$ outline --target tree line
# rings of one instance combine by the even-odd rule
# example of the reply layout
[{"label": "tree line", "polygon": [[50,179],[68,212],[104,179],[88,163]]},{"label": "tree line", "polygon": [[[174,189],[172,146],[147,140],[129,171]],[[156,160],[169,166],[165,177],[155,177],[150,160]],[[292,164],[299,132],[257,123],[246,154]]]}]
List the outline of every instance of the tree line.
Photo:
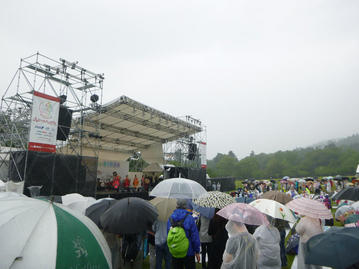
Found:
[{"label": "tree line", "polygon": [[207,169],[209,176],[214,177],[220,177],[229,176],[243,179],[248,178],[280,178],[284,176],[295,177],[315,176],[344,175],[354,175],[359,161],[359,145],[345,146],[338,146],[334,143],[330,143],[325,146],[317,147],[310,147],[301,149],[297,149],[289,151],[280,151],[269,154],[262,153],[257,155],[252,151],[250,155],[240,160],[236,156],[231,150],[228,154],[218,153],[212,160],[208,160]]}]

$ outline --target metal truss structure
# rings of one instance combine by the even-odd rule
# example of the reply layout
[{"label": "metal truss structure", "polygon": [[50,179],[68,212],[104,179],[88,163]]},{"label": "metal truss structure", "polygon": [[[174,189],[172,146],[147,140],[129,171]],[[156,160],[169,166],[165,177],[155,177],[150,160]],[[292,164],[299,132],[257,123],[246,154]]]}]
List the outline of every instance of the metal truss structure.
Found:
[{"label": "metal truss structure", "polygon": [[[56,149],[58,153],[63,153],[82,156],[82,146],[86,139],[86,143],[91,143],[93,151],[93,156],[97,156],[98,148],[96,141],[88,138],[92,135],[96,135],[97,130],[96,124],[92,134],[85,131],[83,127],[86,122],[86,114],[92,111],[101,114],[104,75],[92,72],[78,65],[78,62],[71,62],[64,59],[54,60],[40,53],[36,53],[28,57],[21,59],[19,67],[16,72],[1,98],[0,109],[0,170],[2,165],[8,165],[10,151],[23,150],[27,150],[30,123],[33,92],[37,91],[60,98],[60,103],[65,107],[72,110],[72,124],[69,136],[66,141],[57,141]],[[24,178],[20,174],[19,178]]]},{"label": "metal truss structure", "polygon": [[[206,153],[200,151],[200,143],[206,143],[207,137],[206,126],[202,124],[202,122],[190,116],[185,116],[183,120],[198,127],[200,131],[192,134],[183,136],[173,141],[167,143],[163,145],[163,149],[164,157],[166,163],[172,163],[179,166],[184,167],[201,168],[201,156]],[[196,146],[190,146],[194,144]]]}]

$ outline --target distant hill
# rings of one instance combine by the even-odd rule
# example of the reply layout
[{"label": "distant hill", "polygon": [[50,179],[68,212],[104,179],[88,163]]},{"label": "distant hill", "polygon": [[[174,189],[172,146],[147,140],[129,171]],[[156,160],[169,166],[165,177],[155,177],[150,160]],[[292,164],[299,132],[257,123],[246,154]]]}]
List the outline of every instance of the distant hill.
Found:
[{"label": "distant hill", "polygon": [[359,150],[359,134],[352,134],[354,135],[343,138],[338,138],[325,141],[317,143],[311,146],[312,147],[317,148],[315,147],[323,148],[328,145],[330,144],[334,144],[338,147],[344,147],[351,148],[357,150]]},{"label": "distant hill", "polygon": [[342,175],[354,175],[359,161],[359,134],[355,134],[349,137],[322,142],[306,148],[300,148],[288,151],[279,151],[267,154],[263,153],[257,154],[253,152],[248,156],[240,160],[235,155],[231,150],[228,154],[217,153],[217,156],[207,162],[207,172],[212,177],[231,176],[239,178],[280,178],[284,176],[296,177],[311,176],[324,176],[341,174]]}]

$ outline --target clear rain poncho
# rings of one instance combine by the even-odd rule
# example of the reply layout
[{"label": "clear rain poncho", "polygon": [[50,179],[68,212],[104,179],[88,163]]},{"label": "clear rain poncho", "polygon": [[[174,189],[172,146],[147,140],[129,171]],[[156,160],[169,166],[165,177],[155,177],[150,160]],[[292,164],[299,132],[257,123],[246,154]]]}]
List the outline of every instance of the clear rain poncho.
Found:
[{"label": "clear rain poncho", "polygon": [[280,234],[277,228],[271,225],[260,225],[255,231],[253,235],[257,242],[259,252],[258,261],[258,269],[265,269],[269,268],[274,269],[281,269],[280,244]]},{"label": "clear rain poncho", "polygon": [[229,220],[226,225],[226,229],[229,237],[226,244],[226,248],[223,257],[223,261],[221,269],[256,269],[257,263],[257,249],[256,242],[254,238],[247,230],[244,224]]}]

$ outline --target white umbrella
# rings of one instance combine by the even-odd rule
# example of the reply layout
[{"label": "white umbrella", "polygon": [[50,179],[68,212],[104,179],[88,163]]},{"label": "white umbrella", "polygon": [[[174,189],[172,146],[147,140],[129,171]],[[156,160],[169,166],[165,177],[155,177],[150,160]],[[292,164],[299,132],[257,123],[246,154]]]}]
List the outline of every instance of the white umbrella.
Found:
[{"label": "white umbrella", "polygon": [[72,193],[64,195],[60,198],[62,198],[62,204],[64,205],[68,205],[74,202],[82,201],[86,198],[82,195],[77,193]]},{"label": "white umbrella", "polygon": [[291,222],[296,222],[296,217],[295,219],[294,215],[290,209],[284,205],[276,201],[267,199],[258,199],[254,201],[249,204],[256,208],[263,213],[277,219],[279,219]]},{"label": "white umbrella", "polygon": [[97,202],[95,198],[91,197],[84,197],[84,199],[67,204],[67,208],[68,207],[79,212],[84,215],[85,215],[85,212],[88,207]]},{"label": "white umbrella", "polygon": [[4,192],[6,189],[6,185],[1,179],[0,181],[0,192]]},{"label": "white umbrella", "polygon": [[46,268],[66,269],[71,268],[111,268],[111,253],[106,241],[101,232],[93,222],[88,218],[78,213],[59,204],[37,199],[20,197],[9,197],[0,200],[0,243],[0,268],[25,268],[29,269]]},{"label": "white umbrella", "polygon": [[356,202],[350,205],[357,211],[359,211],[359,201]]},{"label": "white umbrella", "polygon": [[161,197],[165,198],[188,199],[195,199],[202,195],[206,193],[206,191],[200,184],[193,180],[182,178],[173,178],[167,179],[162,181],[154,187],[149,196]]},{"label": "white umbrella", "polygon": [[22,194],[15,192],[0,192],[0,200],[9,198],[18,197],[28,198],[28,197]]}]

